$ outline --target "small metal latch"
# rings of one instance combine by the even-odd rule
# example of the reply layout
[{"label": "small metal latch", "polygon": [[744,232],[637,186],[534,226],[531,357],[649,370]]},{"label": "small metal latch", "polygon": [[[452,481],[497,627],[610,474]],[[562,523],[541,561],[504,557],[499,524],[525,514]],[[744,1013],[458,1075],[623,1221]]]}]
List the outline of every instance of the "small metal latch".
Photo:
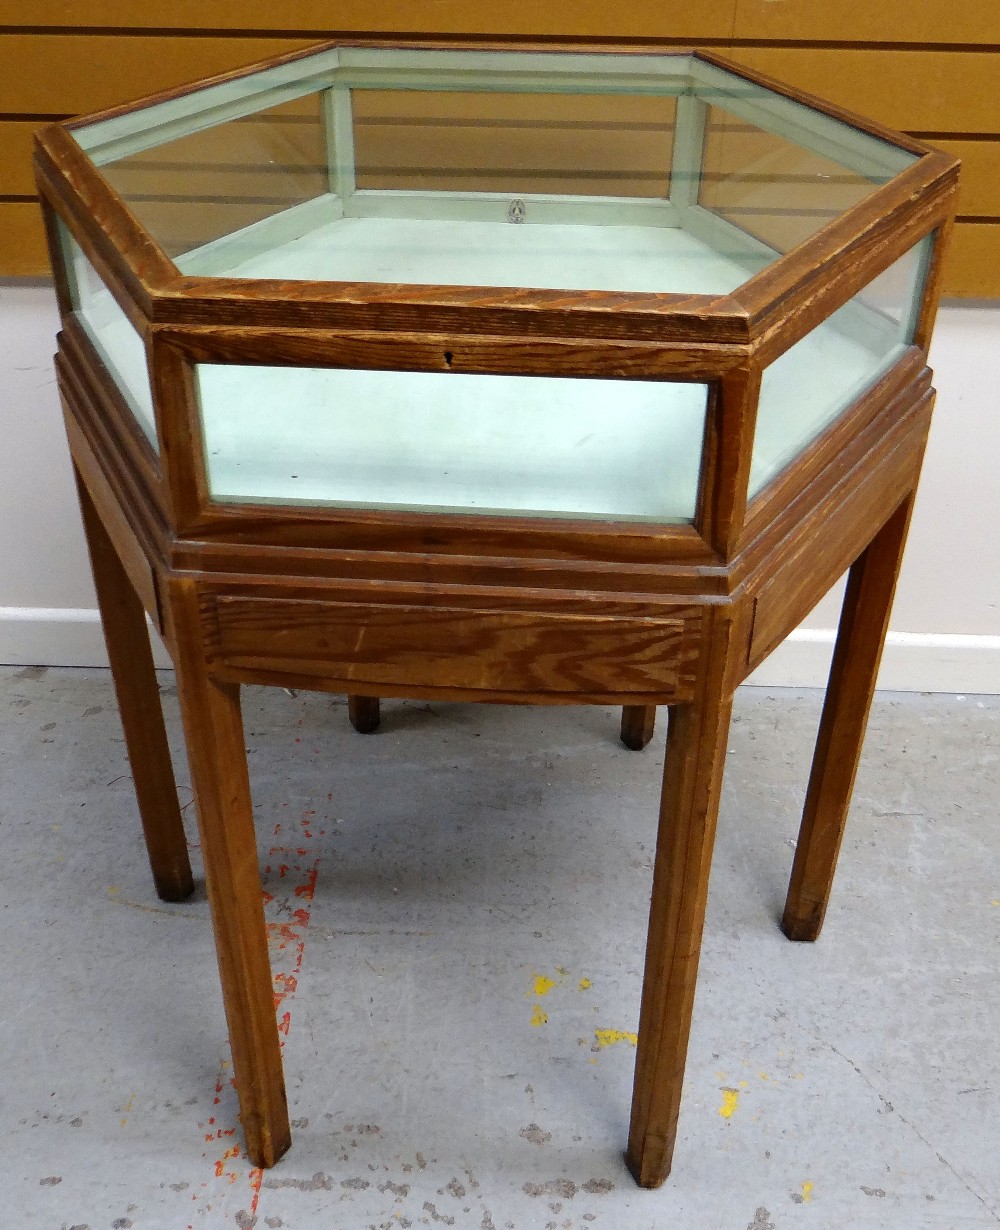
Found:
[{"label": "small metal latch", "polygon": [[524,223],[525,219],[525,204],[523,199],[515,198],[510,203],[507,213],[509,222],[516,224]]}]

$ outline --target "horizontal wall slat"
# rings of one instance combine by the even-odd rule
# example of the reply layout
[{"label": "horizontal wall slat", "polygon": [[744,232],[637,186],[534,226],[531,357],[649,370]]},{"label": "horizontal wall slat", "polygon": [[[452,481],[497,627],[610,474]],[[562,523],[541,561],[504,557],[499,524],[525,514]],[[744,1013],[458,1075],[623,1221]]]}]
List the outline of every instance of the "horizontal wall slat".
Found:
[{"label": "horizontal wall slat", "polygon": [[[606,2],[579,1],[549,8],[523,0],[492,7],[451,0],[421,6],[390,0],[376,8],[347,0],[336,8],[337,28],[362,32],[376,24],[383,33],[573,35],[738,41],[722,53],[778,78],[907,131],[936,133],[933,143],[964,159],[959,215],[966,218],[1000,219],[1000,128],[995,101],[1000,53],[974,50],[739,46],[738,40],[874,41],[880,43],[1000,44],[1000,5],[978,1],[949,9],[933,0],[891,0],[871,11],[840,5],[819,5],[813,0],[717,0],[668,12],[646,0],[610,15]],[[308,45],[329,34],[330,4],[316,0],[289,0],[277,14],[273,5],[231,0],[208,6],[184,0],[160,10],[133,0],[100,0],[82,7],[67,0],[7,0],[0,30],[0,199],[31,195],[30,138],[39,116],[84,113]],[[1000,226],[992,222],[959,224],[945,294],[1000,297]],[[42,274],[47,269],[36,205],[22,200],[0,200],[0,275]],[[11,25],[53,28],[53,33],[8,32]],[[123,27],[179,33],[121,33]],[[199,35],[198,29],[234,32]],[[260,30],[260,38],[239,33]]]},{"label": "horizontal wall slat", "polygon": [[311,39],[153,37],[149,36],[0,34],[0,113],[47,113],[80,114],[111,106],[310,45]]},{"label": "horizontal wall slat", "polygon": [[[957,212],[960,216],[1000,217],[1000,136],[989,140],[934,140],[933,144],[962,160],[959,197]],[[1000,268],[1000,253],[996,258],[996,263]]]},{"label": "horizontal wall slat", "polygon": [[737,0],[733,38],[778,41],[831,41],[857,43],[905,43],[1000,44],[1000,8],[994,0],[968,0],[955,4],[946,4],[939,0],[881,0],[880,4],[819,3],[815,0]]},{"label": "horizontal wall slat", "polygon": [[436,0],[432,3],[416,3],[412,0],[339,0],[335,6],[327,0],[284,0],[277,6],[270,0],[174,0],[168,5],[150,5],[147,0],[88,0],[86,6],[66,0],[4,0],[4,25],[110,28],[274,30],[316,31],[317,37],[327,37],[329,31],[423,32],[429,34],[516,34],[564,37],[666,37],[691,39],[730,38],[737,0],[700,0],[697,5],[670,5],[666,15],[661,4],[610,5],[604,0],[563,0],[557,5],[543,5],[534,0],[504,0],[504,4],[484,4],[463,0]]},{"label": "horizontal wall slat", "polygon": [[999,55],[989,52],[884,50],[874,49],[761,48],[733,47],[726,54],[732,59],[827,100],[898,129],[963,133],[991,133],[998,128],[997,95]]},{"label": "horizontal wall slat", "polygon": [[955,228],[944,279],[943,292],[945,296],[968,298],[1000,298],[1000,223],[958,223]]},{"label": "horizontal wall slat", "polygon": [[32,133],[43,125],[44,121],[0,121],[0,196],[21,195],[34,195],[35,191],[31,162],[32,154]]},{"label": "horizontal wall slat", "polygon": [[[142,35],[4,35],[0,35],[0,65],[17,66],[17,71],[0,71],[0,113],[79,113],[96,109],[309,45],[308,39],[150,37]],[[728,52],[734,59],[897,128],[960,133],[997,131],[997,55],[988,52],[906,51],[734,47]]]},{"label": "horizontal wall slat", "polygon": [[[932,144],[963,160],[958,212],[962,216],[1000,217],[1000,136],[990,139],[934,139]],[[0,119],[0,196],[33,195],[35,191],[31,167],[32,133],[46,122],[41,120],[21,121]]]},{"label": "horizontal wall slat", "polygon": [[0,270],[4,276],[23,277],[43,277],[51,275],[40,208],[36,202],[0,202]]}]

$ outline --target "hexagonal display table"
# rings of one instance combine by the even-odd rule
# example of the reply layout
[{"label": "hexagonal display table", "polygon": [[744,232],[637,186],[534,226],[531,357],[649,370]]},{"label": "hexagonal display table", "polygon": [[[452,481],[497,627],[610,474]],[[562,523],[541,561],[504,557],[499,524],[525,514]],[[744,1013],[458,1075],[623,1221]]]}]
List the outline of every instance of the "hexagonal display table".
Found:
[{"label": "hexagonal display table", "polygon": [[925,361],[958,170],[952,158],[701,53],[355,42],[321,47],[41,133],[36,156],[63,319],[57,366],[105,628],[156,886],[166,900],[190,893],[191,878],[144,621],[149,615],[175,659],[247,1150],[256,1165],[269,1166],[290,1146],[240,713],[243,682],[347,692],[358,728],[375,726],[379,696],[510,702],[622,704],[625,742],[642,747],[661,703],[670,713],[627,1162],[641,1185],[663,1182],[675,1139],[732,692],[848,568],[850,577],[783,925],[791,939],[815,939],[826,908],[934,398]]}]

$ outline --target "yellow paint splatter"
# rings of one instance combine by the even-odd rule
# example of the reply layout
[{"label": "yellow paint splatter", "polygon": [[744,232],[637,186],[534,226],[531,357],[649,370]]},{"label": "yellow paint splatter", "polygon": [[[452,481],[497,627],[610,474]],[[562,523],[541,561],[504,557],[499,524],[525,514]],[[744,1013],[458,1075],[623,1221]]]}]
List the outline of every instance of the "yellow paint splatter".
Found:
[{"label": "yellow paint splatter", "polygon": [[993,899],[990,904],[995,907],[1000,907],[1000,899]]},{"label": "yellow paint splatter", "polygon": [[120,886],[116,885],[110,885],[107,889],[107,894],[110,896],[114,896],[118,894],[121,890]]},{"label": "yellow paint splatter", "polygon": [[801,1185],[801,1190],[803,1203],[811,1201],[814,1183],[810,1181],[804,1181]]},{"label": "yellow paint splatter", "polygon": [[749,1088],[749,1082],[745,1080],[740,1080],[738,1083],[738,1087],[741,1089],[745,1089]]},{"label": "yellow paint splatter", "polygon": [[758,1074],[759,1079],[764,1082],[768,1082],[770,1078],[766,1072],[761,1071]]},{"label": "yellow paint splatter", "polygon": [[550,978],[544,975],[535,974],[533,984],[533,995],[540,997],[545,996],[558,985],[556,980]]},{"label": "yellow paint splatter", "polygon": [[620,1043],[627,1043],[633,1047],[637,1045],[637,1033],[633,1032],[614,1029],[596,1029],[594,1032],[598,1047],[602,1050],[610,1046]]},{"label": "yellow paint splatter", "polygon": [[582,977],[579,982],[578,989],[582,991],[589,989],[592,985],[590,978]]},{"label": "yellow paint splatter", "polygon": [[717,1113],[722,1117],[729,1120],[732,1117],[739,1105],[740,1093],[738,1089],[730,1088],[724,1088],[721,1090],[723,1097],[723,1102]]},{"label": "yellow paint splatter", "polygon": [[548,1021],[548,1014],[542,1008],[540,1004],[534,1004],[532,1015],[530,1022],[531,1026],[540,1026],[545,1025]]},{"label": "yellow paint splatter", "polygon": [[121,1118],[120,1123],[122,1127],[127,1126],[128,1116],[132,1111],[134,1107],[137,1094],[133,1092],[126,1103],[121,1109],[124,1117]]}]

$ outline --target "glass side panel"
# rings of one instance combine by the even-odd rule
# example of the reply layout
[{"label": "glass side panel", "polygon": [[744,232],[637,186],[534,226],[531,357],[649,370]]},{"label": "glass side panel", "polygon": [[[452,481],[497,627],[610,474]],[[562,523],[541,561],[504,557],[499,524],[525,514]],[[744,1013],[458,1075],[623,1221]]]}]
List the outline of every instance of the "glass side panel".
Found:
[{"label": "glass side panel", "polygon": [[321,95],[313,94],[191,133],[106,163],[101,171],[166,254],[174,258],[280,214],[330,191]]},{"label": "glass side panel", "polygon": [[71,295],[77,317],[154,449],[159,449],[145,349],[142,339],[82,250],[71,237],[63,224],[58,222],[59,231],[67,261]]},{"label": "glass side panel", "polygon": [[500,193],[513,198],[531,194],[589,196],[667,198],[676,105],[675,97],[607,95],[356,89],[351,92],[356,188],[365,191]]},{"label": "glass side panel", "polygon": [[754,496],[893,364],[912,339],[933,237],[928,237],[898,260],[854,298],[781,355],[763,372],[748,493]]},{"label": "glass side panel", "polygon": [[914,153],[691,55],[339,47],[79,127],[75,136],[183,273],[208,276],[719,295],[733,290],[916,160]]},{"label": "glass side panel", "polygon": [[215,501],[362,507],[690,523],[695,514],[708,392],[706,384],[442,373],[286,368],[198,364],[196,370],[210,489]]},{"label": "glass side panel", "polygon": [[861,171],[812,147],[804,140],[792,140],[739,117],[715,104],[707,107],[697,203],[782,255],[886,183],[898,169],[875,162]]}]

